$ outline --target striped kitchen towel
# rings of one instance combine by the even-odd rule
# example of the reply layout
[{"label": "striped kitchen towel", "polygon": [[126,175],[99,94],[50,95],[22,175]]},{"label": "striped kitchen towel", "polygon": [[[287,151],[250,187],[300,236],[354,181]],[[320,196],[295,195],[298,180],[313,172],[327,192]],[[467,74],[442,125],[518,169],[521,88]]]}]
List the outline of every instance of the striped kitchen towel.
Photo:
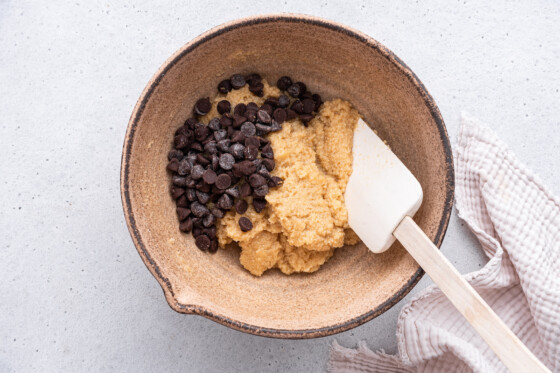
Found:
[{"label": "striped kitchen towel", "polygon": [[[551,193],[536,176],[523,166],[493,132],[471,119],[463,118],[456,153],[456,204],[459,215],[468,225],[478,239],[490,261],[481,269],[464,276],[531,351],[554,372],[560,372],[560,200]],[[435,285],[423,291],[401,310],[397,326],[398,352],[396,356],[372,352],[362,342],[357,349],[345,349],[335,342],[332,346],[328,368],[328,372],[508,372],[505,367],[485,343]]]}]

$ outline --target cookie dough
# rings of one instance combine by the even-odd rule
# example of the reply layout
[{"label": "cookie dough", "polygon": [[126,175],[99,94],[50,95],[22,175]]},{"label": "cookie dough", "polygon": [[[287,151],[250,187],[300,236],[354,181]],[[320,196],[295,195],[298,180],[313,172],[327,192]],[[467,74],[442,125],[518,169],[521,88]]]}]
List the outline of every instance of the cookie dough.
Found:
[{"label": "cookie dough", "polygon": [[[300,272],[314,272],[332,256],[335,249],[347,244],[356,244],[359,239],[348,226],[348,218],[344,200],[345,188],[352,171],[352,152],[353,134],[359,115],[349,102],[339,99],[324,102],[318,114],[306,127],[297,119],[283,123],[283,130],[268,135],[275,155],[276,166],[272,173],[285,181],[281,187],[274,188],[266,195],[267,207],[260,213],[256,213],[251,204],[245,215],[253,222],[253,230],[242,232],[237,221],[242,216],[233,211],[228,212],[217,224],[217,235],[221,248],[236,240],[242,249],[240,263],[254,275],[259,276],[271,268],[278,268],[285,274]],[[208,119],[218,115],[215,105],[225,98],[232,104],[255,102],[260,105],[270,96],[278,97],[282,91],[264,82],[264,97],[258,97],[252,94],[246,86],[215,98],[211,110],[204,119]]]}]

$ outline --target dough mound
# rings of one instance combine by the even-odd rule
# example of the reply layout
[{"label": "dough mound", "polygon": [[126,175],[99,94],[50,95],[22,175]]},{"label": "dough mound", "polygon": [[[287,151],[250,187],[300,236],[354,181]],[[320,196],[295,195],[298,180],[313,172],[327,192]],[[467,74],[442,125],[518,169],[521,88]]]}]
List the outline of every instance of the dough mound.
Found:
[{"label": "dough mound", "polygon": [[[353,133],[360,114],[348,102],[338,98],[324,103],[316,117],[306,127],[297,119],[283,123],[283,130],[269,135],[276,164],[272,174],[280,177],[285,181],[282,186],[272,189],[266,197],[268,205],[260,214],[256,213],[249,198],[249,208],[245,214],[253,223],[253,229],[243,233],[237,224],[241,216],[234,211],[228,212],[217,224],[217,235],[221,248],[233,241],[238,242],[242,250],[240,258],[241,264],[254,275],[259,276],[271,268],[278,268],[285,274],[300,272],[314,272],[332,256],[335,248],[357,243],[359,239],[348,226],[348,216],[344,198],[345,188],[352,171],[352,153]],[[227,99],[234,106],[239,103],[257,102],[260,106],[267,97],[280,95],[281,91],[264,81],[264,98],[255,97],[246,87],[215,98],[212,109],[205,120],[217,116],[216,105],[220,100]]]}]

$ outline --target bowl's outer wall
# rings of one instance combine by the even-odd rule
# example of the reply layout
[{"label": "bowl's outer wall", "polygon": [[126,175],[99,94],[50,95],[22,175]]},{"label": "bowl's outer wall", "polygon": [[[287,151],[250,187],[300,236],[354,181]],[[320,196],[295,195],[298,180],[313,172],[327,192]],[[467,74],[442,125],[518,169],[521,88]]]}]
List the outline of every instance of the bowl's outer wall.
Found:
[{"label": "bowl's outer wall", "polygon": [[217,83],[233,74],[259,72],[272,83],[283,74],[305,82],[313,92],[318,92],[326,99],[339,97],[350,101],[420,181],[424,192],[424,203],[414,219],[437,245],[441,244],[453,203],[453,164],[451,150],[441,115],[427,92],[411,71],[395,56],[371,38],[340,25],[311,17],[281,15],[255,17],[220,26],[189,43],[168,60],[148,85],[140,98],[132,115],[125,140],[121,173],[122,195],[126,219],[135,244],[145,263],[163,287],[168,302],[176,311],[200,314],[237,329],[261,335],[290,338],[313,337],[336,333],[356,326],[380,314],[397,302],[416,284],[423,272],[398,243],[384,254],[372,255],[362,244],[338,249],[332,259],[315,274],[285,276],[276,270],[267,272],[262,278],[253,277],[240,266],[238,249],[232,248],[210,255],[197,250],[190,235],[179,232],[173,200],[169,197],[169,179],[165,167],[174,132],[189,116],[197,98],[215,95]]}]

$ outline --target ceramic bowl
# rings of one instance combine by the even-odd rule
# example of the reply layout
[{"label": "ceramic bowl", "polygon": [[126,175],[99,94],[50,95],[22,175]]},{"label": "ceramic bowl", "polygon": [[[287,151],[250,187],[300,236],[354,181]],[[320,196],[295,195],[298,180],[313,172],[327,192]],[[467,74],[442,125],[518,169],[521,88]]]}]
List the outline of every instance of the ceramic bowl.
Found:
[{"label": "ceramic bowl", "polygon": [[245,18],[216,27],[188,43],[167,60],[151,79],[137,102],[128,125],[122,157],[121,192],[126,220],[135,245],[143,261],[162,287],[168,303],[176,312],[201,315],[224,325],[258,335],[283,338],[309,338],[337,333],[357,326],[379,315],[394,305],[410,291],[423,275],[423,271],[398,243],[382,254],[371,254],[363,244],[337,249],[334,256],[316,273],[285,276],[277,270],[270,270],[260,278],[252,276],[239,264],[239,249],[224,249],[213,255],[202,252],[195,247],[192,237],[179,231],[174,203],[169,194],[170,177],[166,171],[167,154],[171,147],[174,132],[189,116],[196,98],[214,95],[219,82],[235,73],[249,74],[256,71],[271,83],[284,74],[305,82],[311,91],[320,93],[324,99],[339,97],[350,101],[420,181],[424,192],[424,203],[414,218],[436,245],[440,245],[445,234],[453,203],[453,165],[451,149],[442,117],[430,94],[406,64],[373,38],[343,25],[310,16],[282,14]]}]

